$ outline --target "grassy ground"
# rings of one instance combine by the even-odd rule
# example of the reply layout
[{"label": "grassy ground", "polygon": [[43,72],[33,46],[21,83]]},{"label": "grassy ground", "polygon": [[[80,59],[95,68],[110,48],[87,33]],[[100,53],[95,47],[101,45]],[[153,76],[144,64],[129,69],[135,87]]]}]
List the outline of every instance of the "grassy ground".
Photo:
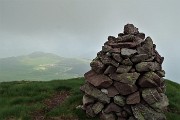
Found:
[{"label": "grassy ground", "polygon": [[[33,111],[41,110],[46,108],[46,107],[43,103],[43,99],[49,98],[55,93],[59,91],[70,91],[70,95],[65,102],[59,106],[56,107],[45,113],[46,118],[59,117],[63,118],[67,120],[72,118],[82,120],[88,120],[88,119],[83,111],[75,108],[80,104],[81,104],[82,94],[79,90],[79,88],[83,83],[84,85],[84,78],[76,78],[78,79],[62,80],[56,80],[45,82],[22,81],[20,82],[6,82],[0,83],[0,120],[31,120]],[[180,120],[180,85],[176,83],[167,80],[167,94],[170,101],[170,105],[169,107],[171,111],[167,113],[166,113],[168,120]],[[97,119],[96,117],[94,120]]]}]

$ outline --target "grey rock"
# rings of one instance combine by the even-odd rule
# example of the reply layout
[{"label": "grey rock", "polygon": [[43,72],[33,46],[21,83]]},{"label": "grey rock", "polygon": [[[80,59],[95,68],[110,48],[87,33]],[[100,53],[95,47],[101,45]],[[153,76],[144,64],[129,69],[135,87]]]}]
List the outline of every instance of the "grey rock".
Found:
[{"label": "grey rock", "polygon": [[117,90],[118,90],[119,94],[123,95],[127,95],[133,93],[137,91],[137,86],[135,85],[133,85],[125,83],[118,82],[114,82],[114,85]]},{"label": "grey rock", "polygon": [[121,65],[117,68],[116,72],[119,73],[125,73],[129,72],[132,67],[133,66],[129,66]]},{"label": "grey rock", "polygon": [[136,64],[136,66],[135,67],[138,72],[142,72],[155,71],[161,70],[161,65],[156,62],[143,62]]},{"label": "grey rock", "polygon": [[110,86],[113,82],[110,78],[105,75],[101,74],[98,74],[91,70],[91,71],[88,72],[84,75],[86,80],[90,83],[96,87],[101,88],[106,88]]},{"label": "grey rock", "polygon": [[92,109],[96,115],[97,114],[100,113],[104,107],[104,104],[100,102],[96,102],[92,107]]},{"label": "grey rock", "polygon": [[139,47],[137,48],[138,54],[148,54],[149,57],[153,56],[155,54],[154,51],[153,46],[153,42],[151,38],[149,37],[147,37],[143,43],[142,47]]},{"label": "grey rock", "polygon": [[135,83],[138,78],[140,74],[136,72],[132,73],[128,73],[116,74],[112,74],[111,73],[110,78],[119,82],[131,84],[135,84]]},{"label": "grey rock", "polygon": [[125,104],[125,98],[123,96],[117,95],[114,97],[114,103],[120,106],[124,106]]},{"label": "grey rock", "polygon": [[144,89],[142,92],[142,96],[145,101],[150,105],[155,103],[159,101],[160,101],[161,97],[157,90],[154,88],[150,88],[148,89]]},{"label": "grey rock", "polygon": [[156,73],[152,72],[148,72],[146,73],[139,79],[138,83],[141,87],[145,88],[146,87],[147,88],[156,87],[160,86],[161,82],[161,79],[160,78]]},{"label": "grey rock", "polygon": [[131,60],[133,63],[137,63],[145,61],[147,58],[148,60],[148,55],[146,54],[140,54],[133,56],[131,59]]},{"label": "grey rock", "polygon": [[101,116],[100,114],[100,119],[103,120],[116,120],[116,116],[112,113],[107,113],[109,114],[102,112]]},{"label": "grey rock", "polygon": [[132,105],[132,110],[134,115],[137,120],[166,120],[166,116],[162,113],[159,113],[155,111],[151,108],[142,104],[138,103],[140,104],[137,104],[133,106]]},{"label": "grey rock", "polygon": [[131,108],[131,105],[126,105],[122,108],[127,112],[128,115],[133,115]]},{"label": "grey rock", "polygon": [[95,99],[87,95],[84,95],[83,98],[83,106],[86,107],[86,106],[95,102]]},{"label": "grey rock", "polygon": [[101,93],[102,92],[106,94],[108,94],[108,90],[106,89],[101,89]]},{"label": "grey rock", "polygon": [[90,65],[92,69],[93,70],[97,73],[103,73],[106,68],[104,64],[99,60],[98,59],[94,59],[90,64]]},{"label": "grey rock", "polygon": [[121,55],[124,56],[130,57],[131,56],[135,54],[136,53],[138,52],[134,49],[122,48],[121,51]]},{"label": "grey rock", "polygon": [[105,103],[110,103],[110,99],[106,94],[102,92],[98,89],[96,88],[92,85],[88,83],[84,84],[84,85],[80,87],[80,91],[81,90],[87,94],[88,95],[93,97],[94,98],[98,99],[100,102]]},{"label": "grey rock", "polygon": [[165,94],[161,93],[161,95],[160,93],[161,97],[159,101],[154,103],[154,104],[149,105],[155,110],[159,112],[165,112],[167,109],[168,104],[169,106],[169,102],[167,96]]}]

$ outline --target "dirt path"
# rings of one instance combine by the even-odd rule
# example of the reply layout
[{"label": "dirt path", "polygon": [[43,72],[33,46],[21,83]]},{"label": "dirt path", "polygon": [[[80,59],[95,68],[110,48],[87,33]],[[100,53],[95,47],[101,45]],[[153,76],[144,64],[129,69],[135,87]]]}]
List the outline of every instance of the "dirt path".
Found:
[{"label": "dirt path", "polygon": [[57,117],[56,119],[56,117],[52,118],[46,118],[46,113],[47,113],[57,106],[63,103],[70,95],[71,94],[67,91],[61,91],[55,94],[50,98],[44,100],[43,103],[45,105],[45,109],[38,110],[33,112],[32,115],[31,114],[33,120],[65,120],[63,116],[62,115],[62,119],[61,117]]}]

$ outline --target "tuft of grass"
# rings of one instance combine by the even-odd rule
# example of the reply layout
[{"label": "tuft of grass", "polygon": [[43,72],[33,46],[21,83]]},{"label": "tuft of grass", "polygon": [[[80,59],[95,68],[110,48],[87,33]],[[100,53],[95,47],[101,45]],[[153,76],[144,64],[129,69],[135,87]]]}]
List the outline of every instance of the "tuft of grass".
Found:
[{"label": "tuft of grass", "polygon": [[[39,81],[40,82],[36,81],[37,82],[31,81],[24,81],[6,82],[0,83],[0,119],[4,120],[12,118],[14,119],[27,120],[31,120],[32,118],[31,113],[34,111],[41,110],[47,107],[43,104],[44,100],[53,96],[55,92],[62,91],[68,91],[70,92],[70,96],[60,105],[45,113],[46,118],[57,117],[62,118],[60,117],[69,118],[77,118],[80,120],[98,120],[98,118],[88,118],[83,110],[75,108],[79,105],[82,104],[82,98],[83,94],[79,89],[80,86],[84,84],[84,78],[74,78],[76,79],[61,80],[43,81],[45,82]],[[168,120],[180,120],[180,85],[174,82],[167,80],[166,79],[167,91],[166,93],[168,97],[170,105],[169,106],[170,111],[166,113],[167,119]]]}]

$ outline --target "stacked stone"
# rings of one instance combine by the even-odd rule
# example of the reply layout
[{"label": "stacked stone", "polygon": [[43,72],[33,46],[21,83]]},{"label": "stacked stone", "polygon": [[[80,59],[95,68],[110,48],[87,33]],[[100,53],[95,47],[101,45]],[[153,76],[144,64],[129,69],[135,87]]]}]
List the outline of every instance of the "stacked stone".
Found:
[{"label": "stacked stone", "polygon": [[84,75],[86,82],[80,89],[86,94],[83,97],[83,108],[86,112],[87,115],[91,117],[100,116],[101,119],[106,120],[165,120],[166,118],[163,112],[165,111],[168,105],[168,99],[165,93],[165,81],[163,78],[165,75],[165,71],[161,69],[164,58],[160,56],[156,50],[156,46],[150,37],[145,38],[145,34],[139,32],[137,28],[132,24],[128,24],[124,26],[124,33],[119,33],[117,38],[112,36],[108,36],[108,41],[104,43],[101,51],[97,53],[97,57],[90,63],[92,69]]}]

